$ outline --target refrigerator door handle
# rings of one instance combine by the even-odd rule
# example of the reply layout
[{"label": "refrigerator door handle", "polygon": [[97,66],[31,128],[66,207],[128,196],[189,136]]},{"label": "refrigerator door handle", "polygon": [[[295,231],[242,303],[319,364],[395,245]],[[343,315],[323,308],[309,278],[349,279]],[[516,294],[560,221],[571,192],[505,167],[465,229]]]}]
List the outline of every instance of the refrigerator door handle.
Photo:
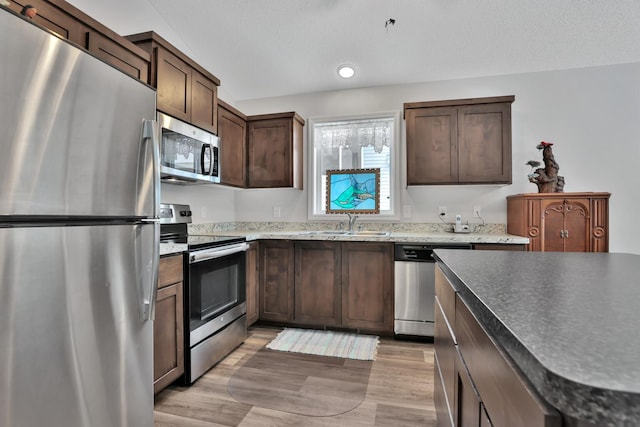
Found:
[{"label": "refrigerator door handle", "polygon": [[[139,289],[140,287],[142,294],[141,320],[145,321],[154,320],[159,266],[159,253],[160,231],[160,224],[156,221],[155,223],[142,226],[142,228],[152,225],[153,229],[152,259],[150,267],[150,271],[148,275],[142,274],[140,277]],[[144,252],[144,245],[139,245],[140,250]],[[140,254],[140,256],[144,257],[144,253]]]},{"label": "refrigerator door handle", "polygon": [[[158,218],[160,213],[160,157],[159,136],[157,130],[157,122],[154,120],[144,120],[142,131],[141,145],[138,168],[140,176],[139,181],[142,192],[151,191],[153,199],[153,218]],[[151,168],[148,167],[148,158],[149,152],[151,155]]]}]

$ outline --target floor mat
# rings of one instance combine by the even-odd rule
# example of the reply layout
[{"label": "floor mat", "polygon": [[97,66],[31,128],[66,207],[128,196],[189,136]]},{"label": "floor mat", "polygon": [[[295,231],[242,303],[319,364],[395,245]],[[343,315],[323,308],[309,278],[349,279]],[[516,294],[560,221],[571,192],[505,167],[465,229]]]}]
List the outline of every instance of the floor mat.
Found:
[{"label": "floor mat", "polygon": [[379,340],[377,336],[321,330],[287,328],[279,333],[276,338],[267,345],[267,348],[275,350],[336,357],[340,357],[361,360],[374,360]]},{"label": "floor mat", "polygon": [[287,353],[262,348],[244,363],[231,377],[227,386],[228,393],[240,402],[264,408],[310,416],[332,416],[344,413],[352,410],[361,404],[366,394],[371,369],[373,362],[369,361],[293,353]]}]

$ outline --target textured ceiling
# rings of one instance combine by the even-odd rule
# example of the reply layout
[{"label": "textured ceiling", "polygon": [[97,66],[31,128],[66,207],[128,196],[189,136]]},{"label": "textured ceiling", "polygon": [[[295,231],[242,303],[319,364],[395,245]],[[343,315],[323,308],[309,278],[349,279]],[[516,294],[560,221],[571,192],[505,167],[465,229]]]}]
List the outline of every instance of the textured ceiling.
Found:
[{"label": "textured ceiling", "polygon": [[[153,30],[183,51],[219,78],[224,92],[237,101],[259,98],[351,88],[409,83],[636,62],[640,62],[640,0],[281,0],[69,0],[74,5],[122,35]],[[355,66],[356,76],[347,82],[337,77],[336,68],[344,62]],[[395,19],[395,25],[384,25],[390,19]]]}]

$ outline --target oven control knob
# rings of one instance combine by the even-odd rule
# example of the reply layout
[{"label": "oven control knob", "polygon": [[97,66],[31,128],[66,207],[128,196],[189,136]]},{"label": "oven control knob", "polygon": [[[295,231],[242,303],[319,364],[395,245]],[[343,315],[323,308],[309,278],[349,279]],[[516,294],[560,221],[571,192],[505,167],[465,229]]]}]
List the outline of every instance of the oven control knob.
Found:
[{"label": "oven control knob", "polygon": [[190,211],[183,210],[185,211],[180,211],[180,216],[185,217],[190,217],[192,216],[192,212]]}]

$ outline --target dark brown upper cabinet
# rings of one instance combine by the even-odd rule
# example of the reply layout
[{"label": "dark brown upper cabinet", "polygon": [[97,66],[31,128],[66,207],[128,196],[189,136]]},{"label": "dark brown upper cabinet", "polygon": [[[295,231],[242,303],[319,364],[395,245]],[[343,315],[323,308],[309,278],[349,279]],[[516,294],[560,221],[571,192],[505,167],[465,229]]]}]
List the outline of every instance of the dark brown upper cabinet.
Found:
[{"label": "dark brown upper cabinet", "polygon": [[221,100],[218,101],[218,136],[220,137],[221,175],[221,183],[227,185],[238,187],[246,187],[246,150],[247,124],[245,115]]},{"label": "dark brown upper cabinet", "polygon": [[150,84],[157,89],[157,109],[171,116],[211,132],[217,134],[218,106],[218,87],[221,81],[153,31],[125,36],[131,41],[146,51],[151,54]]},{"label": "dark brown upper cabinet", "polygon": [[247,184],[249,188],[264,188],[287,187],[302,189],[303,185],[303,158],[303,129],[305,122],[299,115],[294,112],[247,116],[248,132]]},{"label": "dark brown upper cabinet", "polygon": [[404,103],[404,116],[406,124],[407,185],[462,184],[508,184],[512,183],[511,118],[511,103],[515,100],[514,96],[497,97],[409,103]]},{"label": "dark brown upper cabinet", "polygon": [[150,54],[108,28],[65,1],[61,0],[11,0],[8,6],[12,11],[19,12],[27,3],[37,8],[37,15],[33,18],[32,22],[45,28],[89,51],[95,56],[127,74],[146,83],[149,83]]}]

